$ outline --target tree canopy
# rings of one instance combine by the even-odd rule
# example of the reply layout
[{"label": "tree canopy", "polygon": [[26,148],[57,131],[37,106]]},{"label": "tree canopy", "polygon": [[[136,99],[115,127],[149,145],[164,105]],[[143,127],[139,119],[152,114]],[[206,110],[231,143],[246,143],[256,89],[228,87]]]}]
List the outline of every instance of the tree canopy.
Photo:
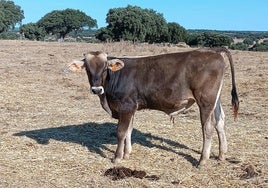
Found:
[{"label": "tree canopy", "polygon": [[128,5],[127,7],[123,8],[114,8],[109,10],[107,14],[106,21],[108,23],[107,27],[100,28],[96,33],[96,38],[102,41],[109,40],[111,39],[115,41],[124,40],[144,42],[155,43],[165,42],[176,43],[181,42],[185,42],[187,34],[186,30],[183,27],[176,23],[167,23],[163,15],[151,9],[143,9],[137,6]]},{"label": "tree canopy", "polygon": [[78,30],[83,28],[86,27],[90,28],[97,27],[97,21],[89,16],[88,16],[83,12],[79,10],[70,9],[67,9],[63,10],[55,10],[47,14],[43,17],[37,22],[37,25],[44,28],[47,34],[54,34],[60,36],[58,37],[64,39],[67,34],[74,30]]},{"label": "tree canopy", "polygon": [[20,33],[24,34],[25,38],[27,38],[31,40],[43,40],[46,34],[46,33],[43,27],[39,27],[36,23],[27,23],[29,24],[25,24],[20,27]]},{"label": "tree canopy", "polygon": [[24,19],[24,13],[20,6],[15,5],[13,1],[1,0],[0,1],[0,32],[5,32],[9,30],[10,29],[14,29],[16,24],[19,23],[21,23],[22,19]]},{"label": "tree canopy", "polygon": [[[151,9],[143,9],[137,6],[132,6],[128,5],[127,7],[123,8],[114,8],[109,10],[107,14],[106,21],[109,26],[99,29],[96,34],[96,38],[103,41],[108,39],[112,39],[118,41],[122,39],[125,40],[145,42],[151,42],[149,43],[158,42],[168,42],[169,40],[176,41],[182,40],[187,37],[181,36],[186,33],[185,29],[178,24],[172,23],[170,24],[170,28],[163,16],[163,14],[157,12]],[[173,38],[172,34],[179,34],[180,36]]]},{"label": "tree canopy", "polygon": [[183,42],[186,41],[187,35],[187,31],[181,26],[177,23],[173,22],[172,23],[168,23],[168,42],[171,43],[175,44],[179,42]]}]

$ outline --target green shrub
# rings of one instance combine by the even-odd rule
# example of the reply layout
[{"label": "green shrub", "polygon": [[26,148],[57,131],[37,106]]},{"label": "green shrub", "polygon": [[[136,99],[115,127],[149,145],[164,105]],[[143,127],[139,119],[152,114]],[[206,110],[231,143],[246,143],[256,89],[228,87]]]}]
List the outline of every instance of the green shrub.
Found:
[{"label": "green shrub", "polygon": [[30,23],[22,25],[20,29],[20,33],[24,34],[24,37],[30,40],[44,40],[44,38],[46,34],[44,28],[38,26],[37,24],[33,23]]},{"label": "green shrub", "polygon": [[9,40],[15,40],[20,39],[20,34],[13,32],[2,32],[4,33],[0,33],[0,39]]},{"label": "green shrub", "polygon": [[247,45],[253,45],[253,44],[255,40],[253,37],[248,37],[244,39],[243,43]]},{"label": "green shrub", "polygon": [[266,40],[261,43],[257,43],[251,48],[248,50],[255,51],[260,51],[267,52],[268,50],[268,40]]},{"label": "green shrub", "polygon": [[244,51],[248,50],[248,45],[244,43],[240,42],[239,43],[233,44],[230,46],[230,49],[236,50],[240,50]]}]

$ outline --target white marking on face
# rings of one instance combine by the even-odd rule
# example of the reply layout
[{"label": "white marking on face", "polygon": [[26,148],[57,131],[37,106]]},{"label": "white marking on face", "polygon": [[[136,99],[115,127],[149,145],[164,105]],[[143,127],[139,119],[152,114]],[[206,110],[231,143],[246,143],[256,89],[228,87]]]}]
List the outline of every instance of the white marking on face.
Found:
[{"label": "white marking on face", "polygon": [[106,60],[107,62],[107,56],[109,56],[105,53],[102,53],[97,56],[101,59],[101,60],[105,62]]},{"label": "white marking on face", "polygon": [[105,62],[106,60],[107,62],[107,56],[108,56],[106,53],[102,53],[104,52],[97,54],[99,55],[94,55],[90,53],[92,52],[90,52],[86,54],[85,53],[85,57],[88,62],[92,60],[92,59],[96,57]]}]

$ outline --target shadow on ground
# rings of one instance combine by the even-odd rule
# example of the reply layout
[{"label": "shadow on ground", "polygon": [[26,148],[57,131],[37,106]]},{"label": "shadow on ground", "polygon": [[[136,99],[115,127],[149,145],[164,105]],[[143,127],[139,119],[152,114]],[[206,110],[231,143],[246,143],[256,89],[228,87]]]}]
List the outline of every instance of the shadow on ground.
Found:
[{"label": "shadow on ground", "polygon": [[[85,123],[87,124],[76,125],[72,125],[57,127],[36,130],[28,131],[24,131],[14,134],[14,136],[26,136],[37,141],[37,143],[42,144],[49,144],[49,140],[52,139],[64,142],[70,142],[80,144],[87,147],[91,153],[93,152],[105,157],[104,153],[101,151],[104,150],[114,152],[105,145],[108,144],[117,144],[116,131],[116,124],[110,123],[96,124],[98,123]],[[155,147],[166,151],[175,153],[183,157],[188,161],[194,166],[198,165],[198,161],[190,155],[182,152],[175,151],[172,147],[187,149],[199,153],[198,151],[191,149],[187,146],[168,139],[153,135],[149,133],[144,133],[134,128],[132,135],[132,143],[137,143],[144,146],[151,148]],[[153,143],[152,140],[157,140],[170,146],[170,147],[157,144]]]}]

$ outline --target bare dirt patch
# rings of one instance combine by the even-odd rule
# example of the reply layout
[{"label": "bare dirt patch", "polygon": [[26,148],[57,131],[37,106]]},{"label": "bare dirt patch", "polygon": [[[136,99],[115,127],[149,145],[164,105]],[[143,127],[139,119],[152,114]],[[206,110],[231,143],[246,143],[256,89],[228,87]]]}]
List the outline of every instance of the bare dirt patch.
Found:
[{"label": "bare dirt patch", "polygon": [[[229,151],[225,162],[217,161],[218,145],[216,135],[213,143],[211,158],[207,166],[200,169],[196,168],[200,153],[202,138],[198,110],[195,106],[188,114],[179,115],[175,120],[174,124],[170,122],[169,117],[161,112],[147,110],[138,112],[135,116],[133,136],[133,152],[129,160],[124,160],[120,166],[129,169],[135,169],[146,172],[146,176],[151,178],[136,178],[132,176],[114,181],[108,176],[104,176],[106,169],[120,168],[111,163],[116,147],[116,121],[110,118],[101,107],[97,97],[89,94],[89,89],[86,73],[74,74],[64,74],[63,69],[71,60],[82,58],[82,54],[88,51],[103,50],[114,56],[147,55],[188,50],[182,48],[141,44],[135,45],[127,43],[96,44],[76,43],[53,43],[18,41],[0,41],[0,171],[0,187],[173,187],[268,187],[268,181],[268,146],[267,142],[268,132],[267,125],[268,113],[268,53],[262,52],[249,52],[231,51],[235,62],[237,86],[241,104],[238,121],[234,121],[232,116],[230,91],[231,83],[229,66],[226,71],[222,97],[223,105],[226,116],[226,126],[229,145]],[[152,181],[155,176],[158,180]]]}]

